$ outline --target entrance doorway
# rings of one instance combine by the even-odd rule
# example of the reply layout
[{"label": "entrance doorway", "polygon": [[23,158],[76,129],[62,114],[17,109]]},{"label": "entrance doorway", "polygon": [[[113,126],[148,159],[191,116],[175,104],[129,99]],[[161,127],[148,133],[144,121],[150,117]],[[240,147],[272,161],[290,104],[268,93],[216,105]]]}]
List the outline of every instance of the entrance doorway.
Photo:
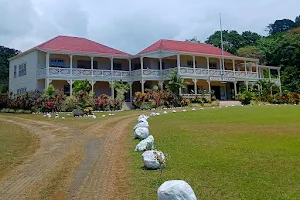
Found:
[{"label": "entrance doorway", "polygon": [[211,88],[213,92],[213,97],[214,95],[216,99],[221,100],[221,93],[220,86],[211,86]]}]

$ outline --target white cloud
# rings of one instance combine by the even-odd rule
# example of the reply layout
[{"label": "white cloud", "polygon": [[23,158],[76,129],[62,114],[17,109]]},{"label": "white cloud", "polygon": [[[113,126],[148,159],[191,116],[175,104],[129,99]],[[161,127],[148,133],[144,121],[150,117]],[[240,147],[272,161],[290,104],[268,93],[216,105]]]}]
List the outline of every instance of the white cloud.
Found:
[{"label": "white cloud", "polygon": [[242,31],[249,30],[257,32],[261,34],[266,34],[265,27],[277,19],[289,18],[293,20],[298,15],[300,15],[299,8],[300,4],[299,0],[291,0],[283,2],[280,0],[255,0],[251,1],[221,0],[214,0],[207,2],[196,0],[188,0],[184,1],[180,0],[154,0],[150,1],[130,0],[125,1],[121,0],[47,0],[0,0],[0,45],[16,48],[24,51],[42,42],[58,35],[71,35],[85,37],[109,46],[134,54],[161,38],[182,40],[196,36],[199,39],[204,42],[209,35],[219,29],[219,13],[222,12],[223,22],[223,29]]}]

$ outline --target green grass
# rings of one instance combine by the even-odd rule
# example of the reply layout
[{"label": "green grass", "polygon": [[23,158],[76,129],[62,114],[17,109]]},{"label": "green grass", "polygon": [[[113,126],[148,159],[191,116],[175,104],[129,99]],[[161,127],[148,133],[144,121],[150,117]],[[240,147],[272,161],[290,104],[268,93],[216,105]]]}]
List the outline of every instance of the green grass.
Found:
[{"label": "green grass", "polygon": [[172,113],[149,119],[150,133],[154,136],[156,148],[169,155],[166,168],[161,177],[159,171],[152,171],[142,170],[141,153],[132,152],[138,142],[133,140],[132,128],[128,137],[129,148],[129,158],[132,179],[131,184],[133,188],[134,199],[157,199],[157,188],[166,180],[182,179],[188,182],[194,190],[198,199],[300,199],[300,106],[261,106],[259,107],[237,107],[209,109],[203,111]]},{"label": "green grass", "polygon": [[24,162],[30,155],[34,153],[39,146],[39,137],[31,133],[27,130],[13,124],[8,123],[0,121],[0,180],[11,170],[16,166]]}]

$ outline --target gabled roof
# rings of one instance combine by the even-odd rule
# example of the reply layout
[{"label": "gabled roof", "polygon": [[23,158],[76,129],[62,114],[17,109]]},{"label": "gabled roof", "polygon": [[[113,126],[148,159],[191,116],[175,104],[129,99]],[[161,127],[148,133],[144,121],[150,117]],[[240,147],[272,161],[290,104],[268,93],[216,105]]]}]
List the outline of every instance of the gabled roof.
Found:
[{"label": "gabled roof", "polygon": [[74,53],[95,54],[103,54],[115,56],[126,56],[124,57],[130,56],[130,54],[120,51],[104,45],[98,43],[84,38],[67,36],[58,36],[44,43],[37,46],[36,48],[43,50],[50,51],[58,51]]},{"label": "gabled roof", "polygon": [[104,55],[111,56],[128,57],[132,56],[130,54],[120,51],[104,45],[98,43],[84,38],[68,36],[58,36],[45,42],[22,53],[10,59],[13,59],[21,56],[25,54],[26,54],[35,50],[39,50],[50,51],[60,52],[84,54]]},{"label": "gabled roof", "polygon": [[[184,41],[166,40],[159,40],[139,53],[139,55],[157,51],[170,51],[175,52],[190,53],[201,54],[218,55],[222,56],[222,51],[221,49],[216,47],[209,44],[197,43]],[[234,55],[224,51],[224,56],[228,56],[233,57]]]}]

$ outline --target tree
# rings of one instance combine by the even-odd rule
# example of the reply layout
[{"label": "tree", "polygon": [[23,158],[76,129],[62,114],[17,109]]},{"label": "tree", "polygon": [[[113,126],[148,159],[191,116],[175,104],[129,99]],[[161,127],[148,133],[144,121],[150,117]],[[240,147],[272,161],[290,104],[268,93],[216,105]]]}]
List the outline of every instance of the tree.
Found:
[{"label": "tree", "polygon": [[269,24],[267,27],[267,31],[268,31],[270,35],[274,35],[281,32],[284,32],[296,27],[295,21],[294,23],[292,20],[288,19],[283,19],[281,20],[276,20],[273,24]]},{"label": "tree", "polygon": [[241,45],[245,46],[250,45],[254,45],[258,40],[262,38],[262,36],[254,32],[248,31],[246,31],[242,33],[243,41],[244,43]]},{"label": "tree", "polygon": [[2,46],[0,46],[0,92],[6,92],[8,89],[9,70],[9,63],[8,59],[20,53],[20,51]]},{"label": "tree", "polygon": [[298,68],[294,66],[287,66],[289,67],[285,67],[281,74],[281,81],[283,88],[283,90],[286,90],[290,92],[296,92],[300,93],[300,73],[299,68]]},{"label": "tree", "polygon": [[178,74],[176,71],[172,71],[170,79],[167,86],[174,94],[179,95],[179,89],[187,87],[186,86],[184,82],[184,79],[179,75]]},{"label": "tree", "polygon": [[184,41],[196,43],[201,43],[200,40],[196,39],[198,38],[194,36],[194,37],[190,39],[187,39]]},{"label": "tree", "polygon": [[124,101],[125,103],[125,95],[129,90],[130,89],[128,84],[126,83],[124,83],[119,81],[114,81],[111,85],[110,84],[111,88],[115,89],[117,93],[116,97],[116,101],[117,100],[122,104]]},{"label": "tree", "polygon": [[300,15],[296,17],[295,20],[295,25],[296,27],[300,27]]},{"label": "tree", "polygon": [[85,81],[78,80],[74,81],[74,85],[73,90],[74,94],[78,94],[80,92],[84,92],[88,93],[92,90],[91,89],[90,85],[87,79],[83,80]]},{"label": "tree", "polygon": [[[235,54],[238,49],[243,46],[244,41],[242,36],[236,31],[232,31],[224,30],[223,32],[222,30],[223,38],[223,42],[224,50],[230,53]],[[221,48],[221,31],[216,31],[215,33],[208,37],[208,39],[204,43],[211,44],[214,46]]]},{"label": "tree", "polygon": [[243,57],[250,58],[254,58],[259,59],[261,63],[264,63],[265,61],[265,55],[263,51],[259,48],[256,46],[245,46],[247,47],[243,47],[239,49],[238,48],[237,54],[238,56]]}]

